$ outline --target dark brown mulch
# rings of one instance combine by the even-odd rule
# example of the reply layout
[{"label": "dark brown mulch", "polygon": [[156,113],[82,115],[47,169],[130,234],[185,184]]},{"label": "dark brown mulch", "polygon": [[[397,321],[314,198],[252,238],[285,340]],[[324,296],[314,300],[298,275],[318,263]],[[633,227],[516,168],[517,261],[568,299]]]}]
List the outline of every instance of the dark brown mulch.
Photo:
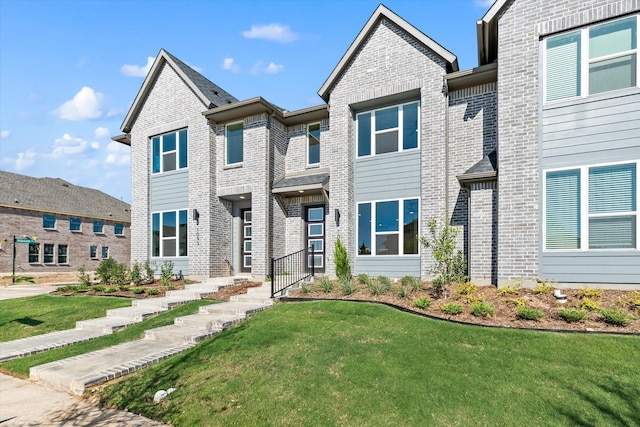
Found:
[{"label": "dark brown mulch", "polygon": [[222,288],[218,291],[204,296],[203,299],[222,301],[229,301],[230,297],[234,295],[245,294],[249,288],[254,287],[258,287],[262,285],[262,282],[249,281],[245,281],[240,283],[228,286]]},{"label": "dark brown mulch", "polygon": [[[490,317],[478,317],[471,314],[470,308],[474,301],[465,301],[464,297],[455,297],[457,285],[452,288],[451,296],[447,298],[436,296],[428,282],[423,282],[421,290],[412,292],[406,299],[398,296],[398,285],[383,295],[374,296],[364,285],[358,283],[356,292],[344,296],[340,291],[340,285],[336,282],[331,293],[322,292],[317,284],[307,286],[306,291],[298,290],[290,294],[291,298],[324,299],[335,299],[379,302],[394,305],[405,310],[427,315],[438,318],[473,324],[513,328],[578,331],[589,331],[640,334],[640,308],[635,308],[628,303],[634,296],[637,301],[640,296],[633,291],[603,290],[599,297],[594,298],[600,309],[620,309],[637,318],[626,326],[611,325],[605,322],[603,317],[595,311],[588,311],[588,320],[572,323],[566,322],[558,313],[558,309],[578,307],[581,302],[578,289],[562,289],[562,293],[568,296],[567,303],[560,304],[552,294],[535,295],[531,289],[519,289],[513,294],[501,296],[495,286],[487,286],[479,287],[472,297],[492,304],[496,313]],[[515,311],[515,299],[523,299],[528,307],[542,310],[546,317],[539,320],[526,320],[518,318]],[[453,302],[463,304],[463,312],[454,316],[443,313],[441,305]],[[430,297],[433,301],[426,310],[417,309],[412,302],[419,297]]]}]

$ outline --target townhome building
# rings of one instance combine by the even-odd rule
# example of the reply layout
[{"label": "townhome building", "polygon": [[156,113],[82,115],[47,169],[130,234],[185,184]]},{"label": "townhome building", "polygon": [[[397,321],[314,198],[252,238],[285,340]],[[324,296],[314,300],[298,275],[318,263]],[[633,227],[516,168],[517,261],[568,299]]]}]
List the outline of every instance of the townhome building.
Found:
[{"label": "townhome building", "polygon": [[29,273],[76,272],[81,268],[94,272],[103,260],[110,258],[126,265],[130,265],[130,205],[98,190],[75,185],[58,178],[38,178],[7,172],[0,170],[0,272],[7,273],[15,271],[15,275],[29,275]]},{"label": "townhome building", "polygon": [[291,112],[259,96],[240,101],[168,52],[161,49],[123,123],[123,133],[113,139],[132,147],[132,261],[170,261],[185,274],[206,277],[246,274],[262,279],[270,274],[270,259],[305,249],[318,274],[335,275],[333,248],[337,238],[346,246],[355,274],[431,277],[432,253],[418,243],[428,233],[427,224],[431,218],[460,228],[459,246],[466,258],[469,277],[477,283],[501,285],[519,277],[532,284],[539,277],[571,286],[640,288],[640,217],[637,203],[640,148],[640,57],[638,53],[640,0],[497,0],[477,23],[478,67],[459,71],[457,56],[382,4],[373,13],[319,90],[321,104]]}]

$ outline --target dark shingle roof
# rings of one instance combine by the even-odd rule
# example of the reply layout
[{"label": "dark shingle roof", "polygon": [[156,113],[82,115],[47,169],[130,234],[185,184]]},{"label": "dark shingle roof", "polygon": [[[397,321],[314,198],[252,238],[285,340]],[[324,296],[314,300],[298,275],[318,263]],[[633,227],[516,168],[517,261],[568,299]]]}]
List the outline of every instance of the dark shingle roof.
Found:
[{"label": "dark shingle roof", "polygon": [[81,217],[112,220],[131,223],[130,205],[98,190],[77,186],[58,178],[36,178],[3,171],[0,171],[0,206],[4,206],[70,215]]},{"label": "dark shingle roof", "polygon": [[176,57],[165,50],[164,51],[168,57],[170,57],[181,70],[191,81],[208,99],[208,101],[216,106],[222,106],[233,102],[237,102],[238,100],[230,94],[212,82]]},{"label": "dark shingle roof", "polygon": [[284,178],[273,184],[273,189],[295,187],[310,185],[315,184],[324,184],[329,177],[329,173],[320,173],[322,174],[306,175],[298,176],[294,177]]},{"label": "dark shingle roof", "polygon": [[489,180],[496,179],[498,170],[496,150],[493,150],[481,160],[466,171],[463,175],[456,176],[461,184],[468,182],[475,181]]}]

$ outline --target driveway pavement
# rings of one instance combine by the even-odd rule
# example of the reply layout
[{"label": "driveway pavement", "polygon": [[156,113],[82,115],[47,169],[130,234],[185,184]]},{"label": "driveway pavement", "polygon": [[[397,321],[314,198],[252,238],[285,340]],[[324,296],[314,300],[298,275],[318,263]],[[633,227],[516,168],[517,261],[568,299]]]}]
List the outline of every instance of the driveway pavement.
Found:
[{"label": "driveway pavement", "polygon": [[96,426],[113,427],[120,426],[131,427],[135,426],[148,427],[164,426],[166,425],[135,414],[119,410],[104,408],[93,404],[79,397],[57,391],[42,385],[19,379],[0,373],[0,426],[4,427],[27,426],[63,426],[67,427],[76,426]]},{"label": "driveway pavement", "polygon": [[0,300],[3,300],[31,296],[49,293],[55,290],[56,286],[45,284],[41,285],[37,284],[20,284],[16,285],[0,286]]}]

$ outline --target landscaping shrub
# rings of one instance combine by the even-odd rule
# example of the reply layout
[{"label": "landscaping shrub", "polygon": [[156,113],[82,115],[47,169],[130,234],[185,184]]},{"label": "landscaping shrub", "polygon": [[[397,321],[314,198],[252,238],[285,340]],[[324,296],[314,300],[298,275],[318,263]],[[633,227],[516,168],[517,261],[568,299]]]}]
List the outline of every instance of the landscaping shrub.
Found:
[{"label": "landscaping shrub", "polygon": [[106,287],[104,290],[105,293],[112,293],[117,291],[115,290],[119,289],[115,286],[109,286],[111,287]]},{"label": "landscaping shrub", "polygon": [[131,283],[136,286],[139,286],[143,279],[142,274],[141,266],[139,262],[135,261],[132,266],[129,274]]},{"label": "landscaping shrub", "polygon": [[582,309],[590,311],[597,311],[599,310],[599,306],[598,302],[588,297],[584,297],[581,302],[579,307]]},{"label": "landscaping shrub", "polygon": [[520,306],[515,308],[516,314],[519,318],[527,320],[536,320],[546,317],[542,310],[529,307],[525,306]]},{"label": "landscaping shrub", "polygon": [[131,289],[131,291],[135,294],[141,294],[145,292],[145,288],[141,287],[136,287]]},{"label": "landscaping shrub", "polygon": [[143,281],[149,283],[153,283],[154,281],[154,276],[156,268],[155,269],[155,264],[152,265],[149,261],[145,261],[142,266],[143,268],[145,277],[144,277]]},{"label": "landscaping shrub", "polygon": [[502,287],[498,289],[497,293],[501,296],[516,294],[521,285],[521,281],[515,280],[510,283],[505,285]]},{"label": "landscaping shrub", "polygon": [[118,285],[123,285],[129,281],[129,271],[124,263],[117,263],[113,268],[111,283]]},{"label": "landscaping shrub", "polygon": [[493,316],[495,312],[495,308],[491,303],[485,302],[481,302],[472,305],[470,311],[472,315],[480,317],[488,317]]},{"label": "landscaping shrub", "polygon": [[450,302],[452,303],[446,303],[442,305],[441,310],[445,313],[451,315],[456,315],[462,313],[463,309],[463,308],[462,304]]},{"label": "landscaping shrub", "polygon": [[604,318],[605,322],[613,325],[622,326],[626,326],[637,318],[623,311],[614,309],[610,310],[604,309],[600,311],[600,315]]},{"label": "landscaping shrub", "polygon": [[398,288],[397,293],[398,297],[404,299],[409,297],[413,291],[411,287],[402,285],[401,284]]},{"label": "landscaping shrub", "polygon": [[91,284],[91,280],[89,275],[87,274],[84,266],[82,266],[78,268],[79,277],[78,275],[79,284],[84,286],[88,286]]},{"label": "landscaping shrub", "polygon": [[413,291],[417,291],[421,289],[421,284],[419,278],[411,276],[403,276],[400,281],[402,285],[409,288]]},{"label": "landscaping shrub", "polygon": [[371,294],[375,296],[380,295],[384,293],[388,290],[388,287],[379,278],[376,280],[370,279],[372,278],[367,278],[367,279],[364,283],[367,288]]},{"label": "landscaping shrub", "polygon": [[420,241],[424,247],[431,250],[435,262],[434,267],[429,270],[430,274],[434,274],[433,286],[434,290],[437,294],[446,295],[452,283],[463,281],[466,270],[466,263],[462,251],[456,250],[457,242],[457,235],[461,232],[459,228],[452,226],[445,220],[443,226],[439,228],[436,220],[433,218],[428,221],[429,237],[421,236]]},{"label": "landscaping shrub", "polygon": [[97,292],[105,292],[103,291],[107,288],[104,286],[100,285],[96,285],[92,287],[92,291],[93,290]]},{"label": "landscaping shrub", "polygon": [[366,284],[370,279],[370,278],[367,274],[363,273],[359,274],[358,274],[357,278],[358,282],[362,284]]},{"label": "landscaping shrub", "polygon": [[333,289],[333,282],[328,278],[323,276],[319,278],[321,290],[326,293],[331,293]]},{"label": "landscaping shrub", "polygon": [[474,282],[470,281],[467,282],[463,283],[461,283],[457,288],[455,296],[458,297],[466,296],[474,294],[478,291],[478,287]]},{"label": "landscaping shrub", "polygon": [[144,291],[146,294],[150,296],[157,295],[159,294],[159,290],[155,288],[145,288]]},{"label": "landscaping shrub", "polygon": [[423,310],[427,309],[431,305],[432,301],[429,297],[418,297],[420,298],[416,298],[413,302],[413,305],[418,308]]},{"label": "landscaping shrub", "polygon": [[120,291],[124,291],[125,292],[130,290],[130,286],[126,285],[119,285],[118,288]]},{"label": "landscaping shrub", "polygon": [[377,281],[383,285],[386,289],[387,290],[391,289],[393,283],[389,277],[382,275],[377,277]]},{"label": "landscaping shrub", "polygon": [[96,276],[97,276],[101,283],[108,284],[112,281],[111,280],[115,267],[118,263],[113,258],[109,257],[101,262],[95,272]]},{"label": "landscaping shrub", "polygon": [[566,322],[571,323],[580,321],[585,320],[588,316],[586,311],[580,309],[574,308],[565,308],[567,309],[562,309],[558,311],[559,316],[565,320]]},{"label": "landscaping shrub", "polygon": [[349,258],[347,251],[344,245],[339,238],[335,241],[334,252],[334,257],[336,269],[336,274],[338,278],[343,279],[347,279],[351,282],[352,276]]},{"label": "landscaping shrub", "polygon": [[599,298],[602,294],[603,291],[600,289],[594,289],[581,287],[578,291],[578,297],[582,299],[587,298],[592,299]]},{"label": "landscaping shrub", "polygon": [[553,291],[553,286],[549,284],[550,283],[542,279],[539,278],[535,280],[538,282],[538,286],[537,284],[532,291],[533,294],[538,295],[542,295],[551,294]]},{"label": "landscaping shrub", "polygon": [[340,280],[341,290],[344,296],[345,295],[349,295],[353,294],[356,290],[357,288],[355,284],[351,279],[347,279],[346,277],[341,277]]},{"label": "landscaping shrub", "polygon": [[168,286],[169,283],[173,274],[174,263],[169,260],[164,260],[160,267],[160,286]]},{"label": "landscaping shrub", "polygon": [[81,285],[76,285],[71,287],[74,289],[72,289],[74,293],[82,293],[86,292],[91,289],[91,286]]}]

